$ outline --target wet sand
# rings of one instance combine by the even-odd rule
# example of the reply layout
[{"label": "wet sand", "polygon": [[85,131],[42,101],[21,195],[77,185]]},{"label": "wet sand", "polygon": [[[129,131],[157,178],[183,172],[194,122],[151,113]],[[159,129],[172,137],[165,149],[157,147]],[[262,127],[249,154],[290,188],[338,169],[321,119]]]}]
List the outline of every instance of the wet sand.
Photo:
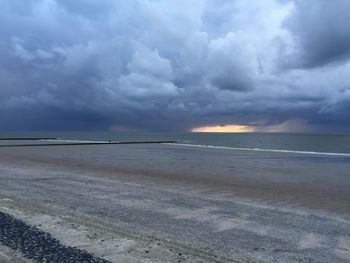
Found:
[{"label": "wet sand", "polygon": [[[345,157],[238,151],[165,145],[102,145],[100,146],[52,147],[22,148],[0,149],[0,210],[53,235],[68,246],[77,246],[96,256],[112,262],[118,262],[117,258],[123,256],[126,262],[164,262],[165,257],[170,262],[303,262],[350,262],[350,175],[350,159]],[[57,231],[49,227],[59,222],[67,227],[71,221],[78,221],[76,229]],[[110,231],[98,231],[95,238],[88,233],[99,227]],[[102,239],[109,244],[108,249],[98,243]],[[109,235],[112,229],[117,230],[113,237]],[[76,235],[76,240],[68,234],[73,231]]]}]

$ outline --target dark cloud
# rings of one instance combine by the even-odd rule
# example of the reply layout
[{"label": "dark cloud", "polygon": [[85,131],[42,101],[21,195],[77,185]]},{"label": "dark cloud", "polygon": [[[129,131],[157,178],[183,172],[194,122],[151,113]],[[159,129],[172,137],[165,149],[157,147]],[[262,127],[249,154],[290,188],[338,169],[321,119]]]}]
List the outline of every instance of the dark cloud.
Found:
[{"label": "dark cloud", "polygon": [[294,54],[295,58],[291,58],[294,64],[293,66],[312,67],[321,66],[328,63],[348,60],[350,56],[350,19],[349,15],[350,11],[350,2],[346,0],[319,1],[315,0],[303,1],[295,0],[293,10],[284,23],[285,27],[292,33],[300,49]]},{"label": "dark cloud", "polygon": [[0,130],[78,130],[115,129],[124,128],[154,130],[188,130],[195,126],[223,124],[242,124],[260,126],[273,125],[286,129],[292,126],[333,127],[334,131],[350,129],[348,113],[350,98],[349,79],[350,65],[349,54],[348,1],[286,1],[270,0],[259,1],[233,0],[155,1],[75,0],[31,0],[25,1],[1,0],[0,8]]}]

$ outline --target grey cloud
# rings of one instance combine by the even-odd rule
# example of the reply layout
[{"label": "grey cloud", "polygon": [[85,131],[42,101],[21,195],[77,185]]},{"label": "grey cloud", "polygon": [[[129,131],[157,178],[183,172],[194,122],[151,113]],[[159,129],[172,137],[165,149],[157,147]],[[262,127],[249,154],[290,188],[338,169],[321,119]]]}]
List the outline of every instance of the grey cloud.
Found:
[{"label": "grey cloud", "polygon": [[[97,19],[104,16],[109,15],[109,12],[113,12],[114,11],[116,6],[116,2],[112,0],[97,1],[93,0],[77,0],[73,1],[67,0],[60,0],[59,2],[62,7],[68,12],[86,17],[88,19]],[[84,8],[81,7],[83,6]]]},{"label": "grey cloud", "polygon": [[[347,9],[348,3],[336,1],[328,13],[326,5],[315,1],[286,1],[268,0],[251,2],[243,0],[228,1],[208,0],[135,1],[90,0],[86,1],[30,0],[26,1],[2,0],[0,4],[0,116],[1,130],[10,129],[110,129],[117,127],[152,130],[187,130],[195,126],[214,124],[246,124],[263,123],[267,125],[286,122],[290,119],[303,120],[307,123],[329,126],[332,122],[342,129],[349,129],[348,104],[349,63],[346,59],[347,49],[334,46],[335,41],[326,41],[327,34],[337,40],[347,41],[348,29],[341,25],[341,17],[326,28],[316,21],[318,15],[327,21],[336,16],[333,10]],[[313,15],[308,18],[306,8],[318,7]],[[280,62],[291,61],[291,54],[293,59],[293,69]],[[341,63],[326,64],[330,61],[341,61]],[[331,32],[331,25],[337,29]]]},{"label": "grey cloud", "polygon": [[243,46],[245,44],[241,39],[239,34],[230,33],[223,38],[211,41],[209,45],[208,64],[208,76],[212,84],[220,89],[224,89],[236,91],[247,91],[252,89],[253,85],[252,81],[257,70],[258,70],[256,57],[249,49]]},{"label": "grey cloud", "polygon": [[128,63],[127,67],[129,72],[151,75],[155,77],[160,79],[171,80],[173,79],[173,71],[172,66],[169,60],[161,57],[160,56],[157,50],[152,51],[146,48],[141,48],[136,51],[133,56],[132,60]]},{"label": "grey cloud", "polygon": [[328,63],[346,60],[350,58],[350,19],[349,15],[350,11],[350,2],[346,0],[318,1],[319,0],[301,1],[294,1],[294,8],[289,17],[285,20],[284,25],[292,34],[300,48],[293,54],[297,58],[288,58],[292,60],[292,66],[312,67],[321,66]]}]

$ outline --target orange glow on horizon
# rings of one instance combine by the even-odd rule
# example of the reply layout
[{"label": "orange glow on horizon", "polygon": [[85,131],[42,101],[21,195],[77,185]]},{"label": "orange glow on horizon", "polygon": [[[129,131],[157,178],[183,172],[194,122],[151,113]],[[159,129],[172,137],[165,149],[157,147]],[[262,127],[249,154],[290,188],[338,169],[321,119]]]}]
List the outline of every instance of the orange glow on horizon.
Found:
[{"label": "orange glow on horizon", "polygon": [[255,130],[254,128],[250,126],[240,125],[224,125],[222,126],[214,126],[200,127],[194,128],[190,131],[193,132],[211,132],[216,133],[214,132],[223,133],[239,133],[250,132],[254,132]]}]

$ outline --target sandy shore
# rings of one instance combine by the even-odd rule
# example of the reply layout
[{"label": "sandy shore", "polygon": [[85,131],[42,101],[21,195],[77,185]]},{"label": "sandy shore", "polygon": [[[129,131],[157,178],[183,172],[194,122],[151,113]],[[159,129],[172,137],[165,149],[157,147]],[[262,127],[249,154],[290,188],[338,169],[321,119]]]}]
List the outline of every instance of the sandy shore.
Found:
[{"label": "sandy shore", "polygon": [[219,150],[163,145],[143,145],[133,146],[95,146],[38,148],[34,150],[20,148],[0,149],[0,211],[51,235],[67,247],[76,247],[96,257],[112,262],[350,262],[350,196],[349,159],[339,157]]}]

